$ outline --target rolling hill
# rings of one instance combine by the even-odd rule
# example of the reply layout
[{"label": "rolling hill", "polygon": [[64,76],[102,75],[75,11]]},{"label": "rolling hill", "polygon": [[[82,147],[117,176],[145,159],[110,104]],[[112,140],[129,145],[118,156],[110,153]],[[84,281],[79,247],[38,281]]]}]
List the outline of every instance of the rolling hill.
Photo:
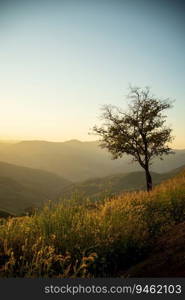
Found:
[{"label": "rolling hill", "polygon": [[[98,142],[81,142],[77,140],[72,140],[65,142],[28,141],[24,141],[12,144],[0,143],[0,160],[6,162],[23,166],[40,169],[54,173],[55,173],[69,180],[78,182],[98,177],[104,177],[108,175],[132,172],[141,171],[140,167],[136,164],[131,164],[129,156],[125,156],[121,159],[115,160],[111,160],[111,155],[106,150],[102,149],[98,146]],[[185,150],[175,150],[176,154],[167,156],[163,161],[156,159],[154,162],[152,169],[153,172],[161,173],[168,172],[175,168],[179,167],[185,163]]]},{"label": "rolling hill", "polygon": [[[0,143],[0,212],[13,214],[22,212],[29,207],[35,206],[39,206],[45,201],[49,199],[55,200],[59,198],[67,198],[77,193],[80,196],[89,197],[92,199],[102,199],[125,191],[145,189],[145,176],[137,164],[129,164],[129,157],[125,156],[124,158],[117,160],[112,160],[109,153],[98,146],[98,142],[82,142],[75,140],[60,143],[41,141],[27,141],[11,143]],[[176,154],[168,156],[164,161],[155,161],[152,174],[155,185],[166,179],[178,173],[181,167],[185,162],[185,150],[176,150]],[[162,171],[167,173],[160,173]]]},{"label": "rolling hill", "polygon": [[[145,190],[146,186],[145,173],[140,171],[134,172],[119,174],[112,175],[101,178],[96,178],[92,179],[79,183],[74,183],[70,185],[63,189],[61,196],[61,198],[70,198],[76,196],[88,197],[93,200],[98,200],[103,199],[107,197],[113,196],[128,191],[141,190]],[[162,174],[154,172],[151,173],[153,180],[153,184],[156,185],[167,179],[171,178],[177,174],[183,169],[185,169],[185,166],[182,166],[173,170],[170,172],[164,173]]]},{"label": "rolling hill", "polygon": [[51,199],[54,200],[58,198],[62,189],[71,183],[69,181],[55,174],[48,172],[40,170],[23,167],[2,162],[0,162],[0,212],[7,212],[13,214],[24,212],[24,210],[30,207],[34,206],[38,207],[47,200]]}]

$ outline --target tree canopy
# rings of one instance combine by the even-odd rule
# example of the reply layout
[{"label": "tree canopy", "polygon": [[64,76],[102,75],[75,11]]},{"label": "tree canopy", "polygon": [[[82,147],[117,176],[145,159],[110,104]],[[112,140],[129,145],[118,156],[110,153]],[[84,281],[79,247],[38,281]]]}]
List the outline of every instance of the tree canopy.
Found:
[{"label": "tree canopy", "polygon": [[128,97],[129,101],[127,113],[116,106],[106,105],[103,108],[102,120],[105,122],[100,127],[96,126],[93,127],[93,132],[100,137],[100,146],[107,149],[112,154],[113,160],[123,156],[124,153],[132,156],[133,160],[138,162],[145,171],[146,175],[147,189],[148,191],[152,189],[152,180],[149,169],[152,163],[152,159],[157,156],[158,156],[162,159],[164,155],[169,154],[173,152],[169,145],[173,138],[171,134],[173,130],[165,124],[167,116],[163,114],[163,111],[172,107],[172,101],[168,98],[163,100],[153,95],[148,87],[144,88],[144,89],[136,87],[130,87],[130,91]]}]

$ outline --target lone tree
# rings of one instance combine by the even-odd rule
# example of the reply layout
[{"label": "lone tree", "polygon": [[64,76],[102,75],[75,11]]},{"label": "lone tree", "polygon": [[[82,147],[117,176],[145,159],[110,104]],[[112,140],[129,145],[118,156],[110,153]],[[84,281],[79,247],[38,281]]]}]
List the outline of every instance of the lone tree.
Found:
[{"label": "lone tree", "polygon": [[172,129],[165,126],[166,119],[166,115],[163,114],[163,111],[172,107],[172,102],[168,99],[162,100],[152,95],[149,88],[147,87],[143,89],[135,87],[130,87],[130,91],[128,97],[130,100],[127,113],[117,107],[109,105],[104,105],[103,110],[102,118],[105,122],[101,127],[93,126],[93,133],[100,136],[100,146],[103,148],[107,148],[112,155],[114,160],[126,154],[132,156],[134,161],[138,162],[145,171],[146,177],[147,192],[152,189],[152,178],[150,172],[150,167],[152,163],[152,159],[157,156],[163,159],[162,156],[172,153],[172,149],[167,144],[172,141],[173,137],[171,135]]}]

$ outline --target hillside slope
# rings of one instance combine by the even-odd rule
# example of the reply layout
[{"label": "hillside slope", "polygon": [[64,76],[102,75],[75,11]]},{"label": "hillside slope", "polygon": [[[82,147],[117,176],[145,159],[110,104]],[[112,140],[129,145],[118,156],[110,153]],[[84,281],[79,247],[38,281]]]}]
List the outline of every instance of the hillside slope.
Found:
[{"label": "hillside slope", "polygon": [[128,270],[123,276],[130,277],[185,277],[185,242],[184,244],[185,238],[185,221],[175,226],[161,237],[157,241],[154,249],[147,259],[135,266]]},{"label": "hillside slope", "polygon": [[[146,184],[145,173],[138,171],[139,172],[134,172],[119,174],[112,175],[101,178],[96,178],[85,181],[80,183],[72,184],[63,189],[61,196],[63,198],[72,197],[75,195],[81,196],[88,197],[95,200],[98,199],[102,199],[106,197],[114,196],[127,191],[144,190],[146,189]],[[175,169],[170,172],[161,174],[155,172],[151,172],[152,177],[154,186],[162,182],[163,181],[172,177],[179,173],[185,166]]]},{"label": "hillside slope", "polygon": [[176,176],[157,186],[149,193],[145,191],[129,192],[107,200],[94,206],[89,207],[89,203],[79,203],[75,201],[62,201],[54,205],[50,204],[38,211],[35,215],[4,219],[0,219],[0,277],[55,277],[65,278],[84,277],[91,278],[127,276],[133,277],[162,276],[184,276],[184,249],[185,195],[185,170]]},{"label": "hillside slope", "polygon": [[[0,143],[0,160],[2,161],[33,168],[41,169],[55,173],[68,179],[77,182],[99,177],[104,177],[110,174],[126,173],[131,172],[139,171],[141,170],[138,164],[131,164],[129,156],[125,156],[121,159],[111,160],[111,155],[105,149],[101,149],[98,145],[98,142],[81,142],[77,140],[72,140],[65,142],[28,141],[25,141],[17,143],[11,144]],[[185,150],[176,150],[176,155],[170,155],[162,161],[155,159],[152,171],[159,173],[167,172],[184,164],[185,164]]]},{"label": "hillside slope", "polygon": [[70,184],[70,182],[55,174],[50,173],[45,171],[23,167],[2,162],[0,162],[0,210],[12,213],[19,213],[23,211],[27,208],[33,206],[39,206],[45,201],[49,199],[54,200],[58,198],[62,189],[66,186]]}]

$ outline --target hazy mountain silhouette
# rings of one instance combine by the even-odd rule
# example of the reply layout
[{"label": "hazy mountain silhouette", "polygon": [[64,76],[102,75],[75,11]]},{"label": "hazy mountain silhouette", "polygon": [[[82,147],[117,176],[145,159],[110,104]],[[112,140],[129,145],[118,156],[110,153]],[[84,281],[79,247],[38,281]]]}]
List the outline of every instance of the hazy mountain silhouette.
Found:
[{"label": "hazy mountain silhouette", "polygon": [[35,206],[37,207],[43,204],[48,199],[54,200],[58,199],[62,189],[66,186],[70,184],[70,182],[55,174],[48,172],[40,170],[23,167],[2,162],[0,162],[0,211],[6,211],[12,213],[20,213],[29,207]]},{"label": "hazy mountain silhouette", "polygon": [[[6,162],[23,166],[40,169],[52,172],[73,181],[83,181],[91,178],[100,177],[104,177],[111,174],[126,173],[136,171],[141,171],[140,167],[136,164],[132,164],[129,157],[125,156],[121,159],[115,160],[111,160],[111,156],[106,150],[102,149],[98,146],[98,142],[81,142],[77,140],[73,140],[65,142],[28,141],[11,144],[0,143],[0,160]],[[166,172],[185,164],[185,150],[176,150],[176,155],[170,155],[162,161],[157,159],[154,164],[152,170],[159,173]]]}]

